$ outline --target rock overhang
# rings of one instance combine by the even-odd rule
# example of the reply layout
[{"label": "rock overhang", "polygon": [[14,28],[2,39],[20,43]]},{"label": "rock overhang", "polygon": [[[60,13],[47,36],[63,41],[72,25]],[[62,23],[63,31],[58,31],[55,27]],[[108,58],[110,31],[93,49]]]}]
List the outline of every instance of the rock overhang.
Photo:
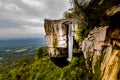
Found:
[{"label": "rock overhang", "polygon": [[110,25],[110,17],[114,15],[119,12],[120,12],[120,0],[108,0],[110,1],[106,0],[75,0],[77,5],[78,5],[84,15],[84,16],[90,27],[92,27],[98,25],[98,26],[101,25]]}]

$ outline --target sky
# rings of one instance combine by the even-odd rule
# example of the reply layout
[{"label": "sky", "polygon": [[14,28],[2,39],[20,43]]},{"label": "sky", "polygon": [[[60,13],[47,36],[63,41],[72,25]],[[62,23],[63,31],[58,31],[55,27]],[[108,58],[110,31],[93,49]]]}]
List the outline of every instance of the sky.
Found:
[{"label": "sky", "polygon": [[70,7],[70,1],[68,0],[0,0],[0,38],[7,37],[37,37],[45,35],[44,28],[44,19],[59,19],[63,18],[63,16],[64,12],[68,10]]}]

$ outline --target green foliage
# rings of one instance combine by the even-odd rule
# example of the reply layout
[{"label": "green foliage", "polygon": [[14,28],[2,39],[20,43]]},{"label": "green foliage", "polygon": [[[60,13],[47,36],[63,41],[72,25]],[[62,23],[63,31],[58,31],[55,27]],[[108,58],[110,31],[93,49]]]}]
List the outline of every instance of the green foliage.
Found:
[{"label": "green foliage", "polygon": [[73,0],[73,8],[69,9],[69,11],[67,11],[64,13],[64,17],[67,18],[75,18],[80,19],[81,17],[81,11],[78,5],[77,6],[77,1],[75,0]]},{"label": "green foliage", "polygon": [[0,80],[2,79],[2,74],[0,74]]},{"label": "green foliage", "polygon": [[53,47],[57,47],[58,43],[58,40],[55,38],[53,41]]},{"label": "green foliage", "polygon": [[75,41],[80,42],[86,37],[87,37],[87,36],[90,31],[90,30],[86,25],[84,20],[82,20],[78,22],[78,27],[76,32],[77,36],[77,40]]},{"label": "green foliage", "polygon": [[86,67],[85,69],[84,59],[81,55],[80,57],[73,57],[73,58],[70,64],[64,68],[61,75],[59,80],[87,80],[88,76],[87,78],[88,74]]},{"label": "green foliage", "polygon": [[36,54],[37,59],[39,59],[47,55],[48,55],[47,49],[45,47],[42,47],[38,48],[38,50]]},{"label": "green foliage", "polygon": [[88,35],[88,34],[90,30],[91,29],[87,27],[85,19],[82,12],[77,3],[77,0],[73,0],[73,6],[74,4],[73,8],[69,9],[71,10],[65,12],[64,15],[65,18],[77,18],[79,20],[78,23],[78,28],[76,32],[77,36],[77,40],[75,41],[80,42]]},{"label": "green foliage", "polygon": [[67,11],[64,13],[64,17],[67,18],[74,18],[74,17],[73,13]]},{"label": "green foliage", "polygon": [[5,74],[2,74],[5,76],[0,75],[1,80],[88,80],[88,75],[89,77],[88,71],[85,67],[84,59],[83,55],[81,55],[77,57],[73,57],[72,61],[71,62],[68,66],[63,67],[59,67],[53,64],[50,60],[46,54],[47,53],[45,48],[39,48],[37,53],[36,56],[39,56],[39,59],[34,59],[36,60],[32,63],[30,63],[30,59],[23,59],[18,62],[15,67]]},{"label": "green foliage", "polygon": [[95,68],[95,72],[92,76],[92,80],[97,80],[95,79],[100,80],[101,80],[101,69],[100,71],[101,64],[100,60],[97,60]]},{"label": "green foliage", "polygon": [[58,41],[56,35],[54,35],[53,43],[54,51],[55,53],[58,45]]}]

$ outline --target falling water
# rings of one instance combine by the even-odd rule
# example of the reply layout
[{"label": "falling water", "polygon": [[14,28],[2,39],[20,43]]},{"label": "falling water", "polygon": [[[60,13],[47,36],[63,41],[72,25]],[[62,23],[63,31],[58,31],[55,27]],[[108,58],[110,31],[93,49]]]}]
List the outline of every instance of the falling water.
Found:
[{"label": "falling water", "polygon": [[72,29],[72,24],[69,25],[68,34],[68,56],[67,60],[70,62],[72,58],[72,54],[73,46],[73,42]]}]

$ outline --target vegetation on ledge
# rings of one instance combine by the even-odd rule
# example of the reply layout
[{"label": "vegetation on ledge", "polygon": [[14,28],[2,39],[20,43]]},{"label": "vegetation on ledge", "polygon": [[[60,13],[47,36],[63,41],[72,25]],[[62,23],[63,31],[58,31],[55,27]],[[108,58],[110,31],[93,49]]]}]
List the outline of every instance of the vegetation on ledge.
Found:
[{"label": "vegetation on ledge", "polygon": [[90,28],[89,26],[88,28],[88,24],[87,24],[84,16],[80,8],[77,3],[77,0],[73,0],[73,8],[69,9],[69,11],[67,11],[64,13],[64,17],[67,18],[77,18],[79,20],[78,23],[78,28],[76,32],[77,36],[77,40],[76,40],[78,43],[82,41],[86,36],[87,38],[87,36],[91,29]]}]

